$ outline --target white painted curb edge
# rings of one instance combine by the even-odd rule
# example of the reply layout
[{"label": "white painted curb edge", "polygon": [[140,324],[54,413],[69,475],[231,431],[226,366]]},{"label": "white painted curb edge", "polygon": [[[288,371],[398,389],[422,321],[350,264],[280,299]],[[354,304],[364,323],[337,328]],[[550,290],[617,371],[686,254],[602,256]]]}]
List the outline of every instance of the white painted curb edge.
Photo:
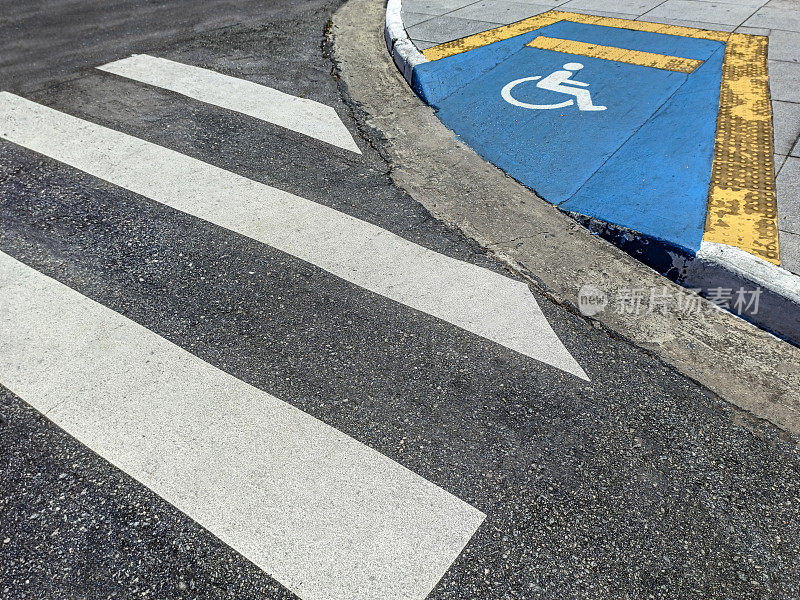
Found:
[{"label": "white painted curb edge", "polygon": [[781,296],[800,306],[800,277],[778,266],[738,248],[725,244],[710,242],[702,242],[699,250],[696,255],[696,259],[713,263],[727,270],[744,279],[748,280]]},{"label": "white painted curb edge", "polygon": [[385,38],[388,51],[393,58],[395,64],[410,85],[412,82],[413,68],[417,65],[428,61],[410,40],[405,30],[401,15],[402,5],[401,0],[388,0],[386,9],[385,30]]}]

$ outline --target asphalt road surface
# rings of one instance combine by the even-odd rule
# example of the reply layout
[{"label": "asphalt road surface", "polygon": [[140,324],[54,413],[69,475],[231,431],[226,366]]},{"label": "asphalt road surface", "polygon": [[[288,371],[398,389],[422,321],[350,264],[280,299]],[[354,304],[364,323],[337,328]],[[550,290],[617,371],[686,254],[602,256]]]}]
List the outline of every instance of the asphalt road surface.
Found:
[{"label": "asphalt road surface", "polygon": [[[9,599],[120,598],[487,599],[530,598],[800,598],[800,460],[795,442],[768,424],[757,423],[661,363],[530,290],[472,243],[442,225],[392,183],[389,165],[372,146],[377,132],[360,131],[334,73],[324,31],[337,2],[111,2],[65,0],[52,2],[3,2],[0,22],[0,91],[0,147],[0,597]],[[156,57],[138,71],[104,66],[134,54]]]}]

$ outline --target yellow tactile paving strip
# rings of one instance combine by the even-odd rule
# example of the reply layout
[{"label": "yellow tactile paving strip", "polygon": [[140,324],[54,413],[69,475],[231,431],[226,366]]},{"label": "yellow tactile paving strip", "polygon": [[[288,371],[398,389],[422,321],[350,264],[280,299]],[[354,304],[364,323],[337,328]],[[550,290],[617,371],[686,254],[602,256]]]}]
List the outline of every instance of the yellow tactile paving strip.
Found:
[{"label": "yellow tactile paving strip", "polygon": [[767,37],[564,12],[554,10],[508,25],[429,48],[422,53],[431,62],[538,29],[563,20],[574,22],[725,42],[726,48],[722,71],[722,78],[711,183],[708,196],[707,217],[703,241],[721,243],[739,248],[775,264],[780,264],[779,256],[771,110],[767,66]]},{"label": "yellow tactile paving strip", "polygon": [[687,73],[693,72],[703,61],[621,48],[587,43],[544,36],[539,36],[527,44],[528,47],[555,51],[575,55],[584,56],[678,72]]},{"label": "yellow tactile paving strip", "polygon": [[767,65],[768,37],[733,33],[729,37],[726,47],[715,141],[715,154],[708,200],[707,221],[703,240],[735,246],[775,264],[780,264],[778,246],[777,205],[774,171],[772,120]]}]

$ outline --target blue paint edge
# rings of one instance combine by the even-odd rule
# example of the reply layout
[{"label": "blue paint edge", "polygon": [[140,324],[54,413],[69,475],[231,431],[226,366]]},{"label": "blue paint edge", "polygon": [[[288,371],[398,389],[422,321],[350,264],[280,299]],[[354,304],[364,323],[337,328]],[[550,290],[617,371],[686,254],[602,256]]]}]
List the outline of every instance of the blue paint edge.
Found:
[{"label": "blue paint edge", "polygon": [[[687,264],[696,257],[697,250],[676,245],[664,240],[632,229],[575,212],[563,210],[557,205],[547,202],[571,218],[596,235],[618,247],[630,255],[671,280],[679,283],[685,274]],[[436,107],[431,105],[427,97],[424,80],[418,73],[418,65],[412,68],[409,84],[416,95],[437,112]],[[538,197],[535,190],[530,190]],[[454,132],[454,136],[459,136]]]}]

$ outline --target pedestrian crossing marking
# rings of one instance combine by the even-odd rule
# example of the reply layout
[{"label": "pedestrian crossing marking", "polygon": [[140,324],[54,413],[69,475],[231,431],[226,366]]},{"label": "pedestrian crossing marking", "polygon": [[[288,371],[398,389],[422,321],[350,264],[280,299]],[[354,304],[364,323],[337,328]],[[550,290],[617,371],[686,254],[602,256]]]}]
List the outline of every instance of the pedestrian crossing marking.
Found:
[{"label": "pedestrian crossing marking", "polygon": [[252,180],[169,149],[3,92],[0,96],[0,133],[1,137],[155,201],[256,240],[308,262],[344,280],[425,313],[583,379],[589,378],[556,335],[526,285],[490,270],[436,253],[379,227],[323,205]]},{"label": "pedestrian crossing marking", "polygon": [[145,485],[305,600],[421,600],[427,596],[481,524],[485,514],[372,449],[285,402],[226,373],[127,318],[0,251],[0,383],[103,458]]},{"label": "pedestrian crossing marking", "polygon": [[352,136],[333,107],[305,98],[297,97],[263,85],[210,70],[165,59],[142,54],[102,65],[98,69],[150,85],[169,90],[200,101],[244,114],[308,136],[356,153],[362,154]]},{"label": "pedestrian crossing marking", "polygon": [[529,47],[560,52],[573,55],[584,56],[619,62],[684,73],[691,73],[705,61],[627,49],[543,36],[539,36],[525,45]]}]

